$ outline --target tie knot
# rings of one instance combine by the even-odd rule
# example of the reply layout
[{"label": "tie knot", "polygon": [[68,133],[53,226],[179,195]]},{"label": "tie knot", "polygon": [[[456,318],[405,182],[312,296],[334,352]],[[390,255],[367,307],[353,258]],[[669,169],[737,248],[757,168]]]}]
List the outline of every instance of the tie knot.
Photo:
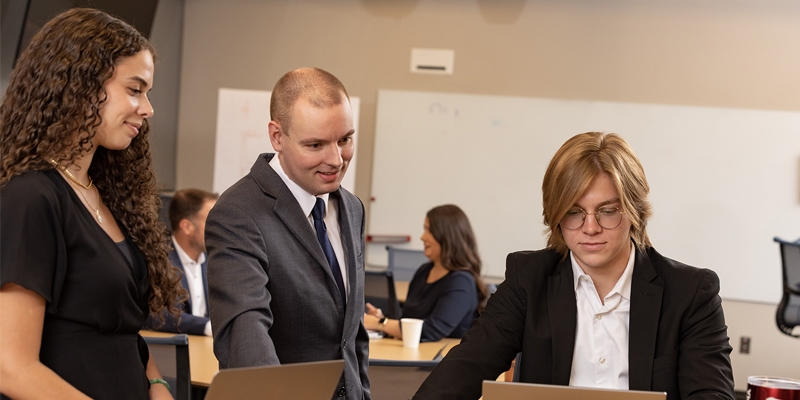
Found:
[{"label": "tie knot", "polygon": [[325,206],[324,200],[321,198],[316,198],[316,202],[314,207],[312,210],[312,217],[314,220],[318,220],[320,221],[324,220],[324,216]]}]

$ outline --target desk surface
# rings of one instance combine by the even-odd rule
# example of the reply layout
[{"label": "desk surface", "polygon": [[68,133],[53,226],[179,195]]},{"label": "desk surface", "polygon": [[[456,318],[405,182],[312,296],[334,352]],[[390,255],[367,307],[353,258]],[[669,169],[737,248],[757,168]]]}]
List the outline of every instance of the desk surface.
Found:
[{"label": "desk surface", "polygon": [[[403,347],[401,340],[386,338],[370,340],[370,359],[404,360],[432,360],[443,356],[453,347],[459,343],[460,339],[445,339],[435,342],[420,343],[419,348],[415,349]],[[206,336],[188,335],[189,341],[190,364],[192,384],[196,386],[208,387],[218,370],[218,363],[213,351],[213,338]],[[142,336],[159,337],[173,336],[175,334],[145,330],[141,330]]]},{"label": "desk surface", "polygon": [[[212,337],[199,335],[187,335],[189,339],[189,352],[191,379],[193,385],[205,387],[208,387],[215,374],[218,372],[218,362],[213,351],[213,341]],[[157,337],[167,337],[172,336],[175,334],[147,330],[143,330],[139,332],[142,336]]]}]

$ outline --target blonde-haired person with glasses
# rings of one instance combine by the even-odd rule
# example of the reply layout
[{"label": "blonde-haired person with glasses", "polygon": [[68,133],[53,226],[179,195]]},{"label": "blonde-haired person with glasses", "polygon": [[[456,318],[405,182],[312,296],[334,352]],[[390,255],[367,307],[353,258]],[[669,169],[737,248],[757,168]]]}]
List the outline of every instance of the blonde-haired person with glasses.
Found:
[{"label": "blonde-haired person with glasses", "polygon": [[522,352],[519,370],[520,382],[603,388],[666,392],[668,399],[735,399],[729,341],[719,294],[719,279],[713,271],[692,267],[662,256],[653,247],[645,229],[652,212],[648,198],[649,188],[642,165],[630,147],[619,135],[590,132],[574,136],[562,145],[549,164],[542,183],[544,223],[547,227],[548,245],[544,250],[514,252],[507,257],[506,278],[459,345],[450,351],[419,389],[414,399],[478,399],[481,395],[481,382],[507,371],[518,352]]}]

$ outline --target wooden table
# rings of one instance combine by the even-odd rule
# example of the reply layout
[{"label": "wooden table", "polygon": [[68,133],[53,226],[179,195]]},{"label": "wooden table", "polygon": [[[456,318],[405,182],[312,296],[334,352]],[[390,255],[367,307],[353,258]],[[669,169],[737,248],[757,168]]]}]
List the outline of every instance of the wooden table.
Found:
[{"label": "wooden table", "polygon": [[386,338],[380,339],[371,339],[369,359],[394,360],[433,360],[438,359],[446,355],[449,350],[460,342],[460,339],[451,339],[447,338],[436,342],[428,342],[420,343],[418,348],[407,348],[403,346],[402,340]]},{"label": "wooden table", "polygon": [[[451,348],[459,343],[460,339],[445,339],[435,342],[420,343],[419,348],[415,349],[403,347],[402,340],[388,338],[370,339],[370,359],[400,360],[433,360],[444,356]],[[213,341],[212,337],[197,335],[188,335],[189,341],[189,350],[191,377],[192,385],[200,387],[208,387],[219,369],[218,362],[213,351]],[[141,330],[142,336],[159,337],[169,337],[175,334],[145,330]]]},{"label": "wooden table", "polygon": [[[189,344],[189,349],[190,369],[192,385],[203,387],[208,387],[215,374],[219,371],[218,362],[213,351],[213,338],[208,336],[188,334]],[[147,330],[143,330],[139,332],[142,336],[159,337],[167,337],[172,336],[175,334]]]}]

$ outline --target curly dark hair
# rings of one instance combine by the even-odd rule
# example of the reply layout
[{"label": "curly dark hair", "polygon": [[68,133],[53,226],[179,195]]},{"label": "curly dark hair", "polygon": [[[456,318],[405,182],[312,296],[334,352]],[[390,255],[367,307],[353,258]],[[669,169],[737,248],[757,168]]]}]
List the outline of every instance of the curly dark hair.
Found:
[{"label": "curly dark hair", "polygon": [[[17,61],[0,108],[0,186],[4,186],[11,178],[26,171],[52,169],[51,158],[61,165],[69,165],[93,149],[92,140],[101,121],[100,111],[107,97],[103,84],[113,76],[115,64],[142,51],[149,51],[155,59],[154,48],[144,36],[128,24],[101,11],[87,8],[75,8],[56,16],[39,31]],[[154,173],[152,169],[148,138],[149,126],[146,119],[139,132],[127,149],[114,151],[98,146],[88,172],[98,189],[105,204],[146,259],[151,290],[148,302],[150,312],[161,316],[163,308],[178,316],[177,301],[188,296],[180,284],[180,273],[168,261],[169,241],[164,224],[157,218],[161,202]]]},{"label": "curly dark hair", "polygon": [[466,271],[471,273],[475,280],[478,291],[478,312],[482,311],[483,304],[488,295],[487,289],[481,277],[481,267],[482,263],[478,251],[475,236],[470,223],[465,213],[456,205],[448,204],[435,207],[428,211],[426,215],[431,235],[441,245],[441,262],[443,267],[450,271]]}]

